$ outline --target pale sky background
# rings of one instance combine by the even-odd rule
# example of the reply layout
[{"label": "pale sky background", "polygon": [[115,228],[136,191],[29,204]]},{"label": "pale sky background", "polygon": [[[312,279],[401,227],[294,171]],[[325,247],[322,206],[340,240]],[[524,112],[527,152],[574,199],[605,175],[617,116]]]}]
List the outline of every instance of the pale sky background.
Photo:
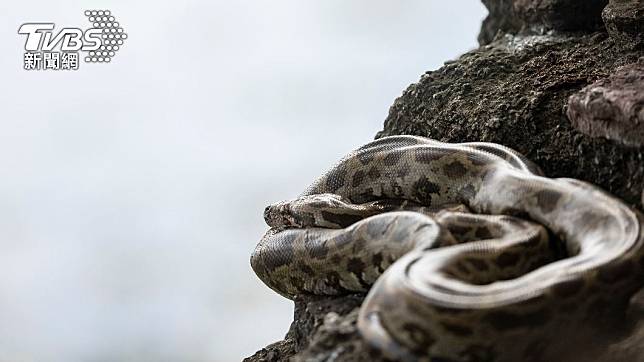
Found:
[{"label": "pale sky background", "polygon": [[[249,255],[266,228],[261,215],[266,204],[298,195],[318,174],[351,149],[372,139],[381,126],[394,99],[423,73],[476,46],[476,38],[485,10],[478,1],[278,0],[102,1],[21,1],[0,2],[0,275],[0,362],[149,361],[236,361],[283,337],[292,318],[292,303],[269,290],[255,277],[249,265]],[[59,27],[88,27],[83,12],[88,9],[109,9],[130,36],[110,64],[81,64],[77,72],[29,72],[21,69],[25,37],[16,33],[24,22],[54,22]]]}]

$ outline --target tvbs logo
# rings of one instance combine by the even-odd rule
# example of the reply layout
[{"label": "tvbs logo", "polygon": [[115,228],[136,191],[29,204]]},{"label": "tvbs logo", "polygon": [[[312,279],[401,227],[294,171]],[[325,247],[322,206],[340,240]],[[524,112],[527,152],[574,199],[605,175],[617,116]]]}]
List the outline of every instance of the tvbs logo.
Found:
[{"label": "tvbs logo", "polygon": [[24,70],[73,70],[78,69],[79,61],[79,50],[85,53],[85,62],[94,63],[107,63],[111,61],[115,54],[119,50],[127,36],[124,30],[111,14],[110,10],[89,10],[84,12],[92,26],[88,29],[83,30],[78,28],[64,28],[55,32],[55,23],[25,23],[20,26],[18,33],[26,36],[24,59]]},{"label": "tvbs logo", "polygon": [[80,50],[87,51],[98,50],[102,43],[101,35],[103,30],[91,28],[84,32],[80,29],[76,28],[64,28],[54,37],[52,32],[55,26],[55,23],[26,23],[20,27],[18,33],[27,35],[27,39],[25,45],[25,50],[30,51],[51,51],[60,44],[60,51],[76,51]]}]

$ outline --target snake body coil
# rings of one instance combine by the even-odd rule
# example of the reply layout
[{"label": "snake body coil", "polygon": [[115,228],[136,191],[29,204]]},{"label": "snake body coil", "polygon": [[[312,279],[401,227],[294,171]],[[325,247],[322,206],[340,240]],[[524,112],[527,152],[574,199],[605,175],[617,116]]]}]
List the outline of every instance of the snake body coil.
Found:
[{"label": "snake body coil", "polygon": [[[350,153],[312,184],[298,199],[269,206],[264,214],[271,228],[261,240],[251,258],[253,269],[269,287],[289,298],[299,294],[330,295],[370,290],[358,317],[358,327],[365,340],[390,358],[411,361],[430,357],[459,361],[524,360],[535,348],[528,343],[519,343],[516,337],[537,339],[546,333],[544,328],[574,324],[602,309],[622,307],[644,283],[644,240],[641,215],[591,184],[571,179],[552,179],[544,177],[538,167],[511,149],[491,143],[448,144],[413,136],[393,136],[374,141]],[[561,259],[556,250],[557,240],[561,240],[568,256]]]}]

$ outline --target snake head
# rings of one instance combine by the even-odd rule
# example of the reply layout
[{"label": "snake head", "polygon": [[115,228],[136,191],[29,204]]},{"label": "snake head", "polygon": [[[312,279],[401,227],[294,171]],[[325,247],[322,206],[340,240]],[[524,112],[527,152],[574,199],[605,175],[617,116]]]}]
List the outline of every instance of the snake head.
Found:
[{"label": "snake head", "polygon": [[276,227],[301,226],[297,219],[291,212],[290,202],[282,201],[270,205],[265,208],[264,213],[264,219],[267,224],[271,227]]},{"label": "snake head", "polygon": [[316,194],[301,196],[292,200],[277,202],[266,207],[264,211],[264,218],[267,224],[272,227],[333,227],[332,223],[326,222],[318,215],[323,211],[343,213],[353,208],[349,201],[338,195],[332,194]]}]

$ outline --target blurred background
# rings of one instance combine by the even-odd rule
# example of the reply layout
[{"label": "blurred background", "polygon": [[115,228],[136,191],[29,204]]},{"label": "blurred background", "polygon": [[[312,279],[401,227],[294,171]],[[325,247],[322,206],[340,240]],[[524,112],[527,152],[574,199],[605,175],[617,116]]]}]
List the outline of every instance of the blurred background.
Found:
[{"label": "blurred background", "polygon": [[[0,361],[236,361],[283,337],[292,319],[292,303],[269,290],[255,277],[249,265],[249,256],[265,229],[262,210],[270,202],[295,197],[309,182],[346,152],[374,138],[395,98],[422,74],[476,46],[476,38],[485,10],[478,1],[282,0],[268,2],[247,0],[119,1],[29,1],[0,3],[0,100]],[[55,22],[57,27],[89,27],[83,10],[109,9],[130,36],[110,64],[81,63],[79,71],[23,71],[24,37],[16,31],[25,22]]]}]

